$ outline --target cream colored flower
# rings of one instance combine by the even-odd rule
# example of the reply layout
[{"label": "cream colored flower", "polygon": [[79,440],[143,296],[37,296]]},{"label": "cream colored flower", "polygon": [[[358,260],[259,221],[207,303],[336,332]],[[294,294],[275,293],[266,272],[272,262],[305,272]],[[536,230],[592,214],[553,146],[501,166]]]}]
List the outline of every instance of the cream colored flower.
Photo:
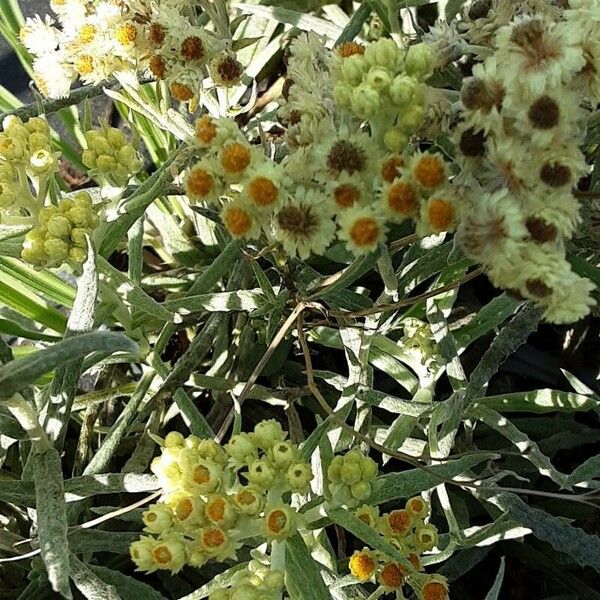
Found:
[{"label": "cream colored flower", "polygon": [[385,238],[386,230],[385,221],[383,215],[373,207],[368,207],[358,206],[349,209],[339,214],[337,218],[339,229],[338,236],[341,240],[346,242],[346,246],[349,251],[356,255],[360,255],[367,254],[376,250],[379,245]]}]

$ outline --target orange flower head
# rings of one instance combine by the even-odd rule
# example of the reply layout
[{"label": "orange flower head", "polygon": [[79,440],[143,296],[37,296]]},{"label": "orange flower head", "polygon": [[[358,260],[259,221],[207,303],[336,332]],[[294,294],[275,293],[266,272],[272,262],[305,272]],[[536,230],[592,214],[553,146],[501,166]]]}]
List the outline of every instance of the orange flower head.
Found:
[{"label": "orange flower head", "polygon": [[223,169],[230,174],[240,174],[248,167],[251,161],[251,150],[245,145],[238,142],[228,144],[223,150],[220,159]]},{"label": "orange flower head", "polygon": [[350,236],[354,243],[359,247],[372,246],[377,240],[381,232],[381,228],[379,224],[375,219],[367,217],[363,217],[356,220],[350,231]]},{"label": "orange flower head", "polygon": [[165,545],[159,545],[153,549],[152,554],[154,560],[156,564],[162,565],[169,564],[172,559],[172,555],[167,546]]},{"label": "orange flower head", "polygon": [[337,46],[335,50],[338,55],[343,58],[346,58],[353,55],[363,55],[365,52],[365,46],[355,42],[349,41],[350,42],[345,42]]},{"label": "orange flower head", "polygon": [[149,68],[152,74],[158,79],[164,79],[166,72],[167,67],[166,63],[162,57],[158,55],[153,55],[149,61]]},{"label": "orange flower head", "polygon": [[186,102],[190,100],[194,97],[194,93],[191,87],[186,84],[179,83],[175,81],[170,84],[169,88],[171,93],[175,99],[182,102]]},{"label": "orange flower head", "polygon": [[400,589],[404,582],[404,576],[401,570],[397,564],[391,562],[384,565],[379,575],[379,581],[381,585],[391,590],[395,590]]},{"label": "orange flower head", "polygon": [[427,209],[429,222],[434,229],[438,231],[447,231],[453,224],[455,217],[455,209],[451,203],[443,199],[431,199]]},{"label": "orange flower head", "polygon": [[429,154],[425,154],[419,158],[414,167],[413,173],[415,178],[419,184],[428,189],[434,189],[443,183],[446,179],[446,175],[443,160],[438,156]]},{"label": "orange flower head", "polygon": [[232,206],[226,211],[225,218],[225,226],[232,235],[237,236],[242,236],[248,233],[252,226],[252,221],[251,217],[243,208],[236,206]]},{"label": "orange flower head", "polygon": [[414,214],[418,207],[418,198],[416,190],[408,183],[404,181],[397,181],[391,185],[387,193],[387,204],[389,209],[395,213],[404,216]]},{"label": "orange flower head", "polygon": [[221,529],[217,527],[206,527],[202,532],[202,543],[205,548],[212,549],[217,549],[226,544],[227,540],[225,533]]},{"label": "orange flower head", "polygon": [[204,115],[197,121],[195,131],[196,138],[201,144],[208,145],[214,140],[217,134],[217,127],[212,118],[208,115]]},{"label": "orange flower head", "polygon": [[387,515],[387,523],[392,534],[398,536],[403,536],[407,534],[412,525],[413,521],[412,517],[409,511],[405,510],[394,510]]},{"label": "orange flower head", "polygon": [[442,582],[436,581],[431,581],[426,583],[423,587],[421,596],[422,600],[448,600],[448,591],[446,586]]},{"label": "orange flower head", "polygon": [[371,553],[368,551],[365,550],[361,551],[356,551],[350,559],[349,564],[350,571],[352,575],[361,581],[368,581],[375,571],[377,564]]},{"label": "orange flower head", "polygon": [[210,502],[206,506],[206,514],[211,521],[215,522],[219,522],[224,519],[225,515],[226,504],[224,498],[220,497],[216,497]]},{"label": "orange flower head", "polygon": [[175,512],[179,520],[183,520],[187,519],[191,514],[193,510],[193,504],[190,498],[182,498],[177,504],[175,508]]},{"label": "orange flower head", "polygon": [[205,55],[204,45],[201,39],[196,36],[189,36],[183,40],[180,48],[180,52],[183,59],[190,61],[195,61],[203,59]]},{"label": "orange flower head", "polygon": [[268,515],[267,520],[267,527],[273,534],[278,534],[287,526],[288,518],[284,511],[280,509],[275,509]]},{"label": "orange flower head", "polygon": [[201,168],[194,168],[189,173],[185,181],[186,193],[187,191],[190,196],[202,198],[210,194],[214,188],[214,179],[211,173]]},{"label": "orange flower head", "polygon": [[247,187],[247,193],[250,198],[258,207],[263,208],[270,206],[277,200],[279,191],[276,185],[267,177],[257,176],[250,181]]},{"label": "orange flower head", "polygon": [[405,162],[403,158],[398,155],[394,155],[389,158],[383,162],[380,173],[382,178],[385,182],[392,183],[395,178],[399,177],[399,170],[405,166]]},{"label": "orange flower head", "polygon": [[334,189],[334,199],[337,206],[341,208],[348,208],[354,205],[360,198],[360,190],[356,186],[349,184],[342,184]]},{"label": "orange flower head", "polygon": [[193,478],[194,482],[200,485],[209,482],[211,478],[211,475],[209,469],[202,465],[199,465],[194,468],[193,473]]}]

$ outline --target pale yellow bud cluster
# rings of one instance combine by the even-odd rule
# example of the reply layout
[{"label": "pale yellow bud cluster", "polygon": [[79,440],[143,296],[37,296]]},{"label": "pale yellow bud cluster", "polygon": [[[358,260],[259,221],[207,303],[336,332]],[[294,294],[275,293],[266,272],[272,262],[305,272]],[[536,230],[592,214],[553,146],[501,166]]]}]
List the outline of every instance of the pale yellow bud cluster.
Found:
[{"label": "pale yellow bud cluster", "polygon": [[209,596],[209,600],[280,600],[284,579],[284,574],[282,571],[270,569],[268,565],[263,564],[256,560],[251,560],[246,569],[236,573],[232,578],[229,587],[220,588],[212,592]]},{"label": "pale yellow bud cluster", "polygon": [[394,40],[383,38],[364,47],[352,42],[345,43],[337,48],[337,62],[333,63],[333,75],[334,79],[333,98],[338,106],[358,116],[384,128],[383,141],[388,149],[395,152],[401,151],[408,141],[408,137],[417,131],[424,118],[425,93],[426,87],[423,82],[432,74],[435,61],[434,51],[427,44],[417,44],[407,49],[397,45]]},{"label": "pale yellow bud cluster", "polygon": [[[422,573],[421,554],[432,549],[437,545],[438,537],[437,529],[432,525],[425,522],[430,512],[430,504],[418,496],[409,499],[403,509],[394,510],[381,516],[376,508],[368,505],[363,505],[354,512],[355,516],[368,526],[376,531],[401,552],[413,568],[408,568],[408,564],[398,563],[383,553],[365,548],[354,553],[349,560],[349,569],[352,575],[362,582],[373,581],[378,583],[382,592],[396,592],[402,597],[402,588],[406,584],[413,588],[422,600],[448,600],[448,587],[444,578],[437,575],[427,575]],[[424,595],[422,593],[429,582],[431,590]],[[433,595],[434,589],[440,592],[439,598]],[[438,584],[443,584],[445,588],[439,588]]]},{"label": "pale yellow bud cluster", "polygon": [[99,129],[90,130],[85,133],[86,142],[88,147],[82,152],[82,161],[93,175],[106,180],[116,186],[125,186],[131,177],[141,170],[143,164],[140,155],[136,148],[126,137],[120,129],[103,126]]},{"label": "pale yellow bud cluster", "polygon": [[332,495],[333,502],[353,507],[370,497],[372,490],[372,484],[377,476],[378,468],[374,460],[363,454],[357,447],[342,455],[335,456],[329,466],[326,474],[330,483],[329,487]]},{"label": "pale yellow bud cluster", "polygon": [[286,441],[287,434],[278,422],[269,420],[257,424],[252,432],[233,435],[225,446],[192,435],[186,438],[176,432],[169,433],[162,443],[161,453],[150,465],[163,491],[160,502],[149,507],[143,514],[144,531],[154,537],[143,537],[131,547],[131,556],[141,571],[167,569],[175,572],[185,564],[198,567],[211,560],[222,561],[235,557],[236,551],[246,539],[261,536],[268,541],[282,540],[295,534],[302,519],[283,499],[284,493],[288,499],[290,492],[307,492],[312,478],[311,466],[300,458],[297,446]]},{"label": "pale yellow bud cluster", "polygon": [[37,267],[45,267],[60,266],[63,262],[67,262],[75,266],[84,262],[87,256],[87,240],[98,223],[98,217],[89,194],[85,192],[80,192],[73,197],[60,199],[59,204],[46,207],[40,210],[38,216],[38,225],[27,233],[23,246],[21,256],[23,260]]}]

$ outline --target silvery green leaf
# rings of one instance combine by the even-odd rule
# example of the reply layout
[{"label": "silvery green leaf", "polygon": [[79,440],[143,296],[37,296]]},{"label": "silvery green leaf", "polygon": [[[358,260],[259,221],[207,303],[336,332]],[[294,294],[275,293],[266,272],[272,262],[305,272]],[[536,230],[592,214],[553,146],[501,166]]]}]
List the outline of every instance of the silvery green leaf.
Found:
[{"label": "silvery green leaf", "polygon": [[331,597],[321,575],[318,562],[314,560],[309,549],[299,533],[289,538],[285,541],[286,558],[285,567],[285,585],[291,600],[330,600]]}]

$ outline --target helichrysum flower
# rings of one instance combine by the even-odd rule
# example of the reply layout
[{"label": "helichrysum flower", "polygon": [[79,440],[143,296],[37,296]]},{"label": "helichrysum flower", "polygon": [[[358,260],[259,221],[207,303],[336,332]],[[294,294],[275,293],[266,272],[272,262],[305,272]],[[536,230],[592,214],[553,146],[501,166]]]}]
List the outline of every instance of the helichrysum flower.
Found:
[{"label": "helichrysum flower", "polygon": [[370,506],[365,504],[355,510],[354,514],[358,519],[362,521],[371,528],[375,528],[377,526],[379,517],[379,511],[377,507]]},{"label": "helichrysum flower", "polygon": [[308,463],[300,462],[291,464],[286,473],[286,479],[291,491],[301,493],[305,493],[309,491],[311,482],[314,476],[311,467]]},{"label": "helichrysum flower", "polygon": [[179,572],[184,565],[186,559],[184,542],[182,536],[176,533],[172,533],[156,539],[152,538],[142,537],[138,542],[133,542],[130,548],[130,553],[133,560],[141,571],[151,572],[157,570],[169,570],[173,573]]},{"label": "helichrysum flower", "polygon": [[382,567],[377,578],[380,585],[387,591],[395,591],[400,589],[405,581],[405,577],[401,566],[393,562],[386,562]]},{"label": "helichrysum flower", "polygon": [[360,255],[367,254],[376,250],[379,245],[384,239],[387,231],[382,213],[371,207],[367,207],[357,206],[349,209],[338,215],[337,219],[339,228],[338,236],[341,240],[346,242],[346,246],[349,251],[356,255]]},{"label": "helichrysum flower", "polygon": [[285,200],[274,216],[274,229],[275,237],[282,245],[286,253],[291,256],[297,255],[304,260],[308,258],[311,253],[322,255],[333,240],[335,233],[335,224],[333,220],[333,209],[329,199],[321,191],[311,188],[298,187],[292,196]]},{"label": "helichrysum flower", "polygon": [[242,432],[242,433],[233,435],[225,446],[225,450],[236,466],[246,465],[258,458],[257,450],[257,446],[250,434]]},{"label": "helichrysum flower", "polygon": [[256,239],[260,236],[261,230],[261,223],[259,213],[249,202],[241,200],[235,200],[224,205],[221,211],[221,219],[228,232],[235,238]]},{"label": "helichrysum flower", "polygon": [[384,535],[399,539],[405,537],[410,533],[414,523],[414,517],[407,509],[399,509],[386,514],[381,517],[381,529]]},{"label": "helichrysum flower", "polygon": [[447,181],[447,166],[441,154],[437,153],[434,154],[417,152],[411,159],[409,167],[411,178],[420,188],[428,192],[435,190]]},{"label": "helichrysum flower", "polygon": [[418,547],[421,551],[425,551],[432,550],[437,545],[438,537],[437,527],[427,524],[422,525],[417,525],[415,532],[415,537]]},{"label": "helichrysum flower", "polygon": [[268,489],[273,483],[275,479],[275,471],[268,460],[260,459],[249,464],[248,472],[246,476],[250,484],[263,489]]},{"label": "helichrysum flower", "polygon": [[282,505],[273,508],[266,513],[263,522],[263,533],[268,540],[282,540],[295,534],[297,529],[297,514],[290,506]]},{"label": "helichrysum flower", "polygon": [[195,494],[209,494],[215,491],[220,485],[223,469],[220,465],[209,459],[203,459],[196,456],[192,453],[182,453],[181,460],[182,480],[183,488],[190,493]]},{"label": "helichrysum flower", "polygon": [[221,182],[215,172],[215,168],[211,161],[205,159],[197,163],[187,170],[183,179],[183,186],[186,194],[190,200],[194,202],[205,201],[213,201],[218,199],[223,187]]},{"label": "helichrysum flower", "polygon": [[367,548],[362,549],[364,550],[357,551],[350,557],[349,564],[349,568],[352,575],[362,582],[370,581],[374,576],[378,567],[378,560],[375,554]]},{"label": "helichrysum flower", "polygon": [[390,221],[399,223],[410,217],[414,217],[418,213],[420,205],[420,197],[419,190],[409,178],[404,176],[399,178],[395,178],[391,183],[385,183],[382,190],[382,197],[383,207],[386,215]]},{"label": "helichrysum flower", "polygon": [[419,600],[446,600],[449,598],[448,591],[448,585],[446,579],[439,575],[432,575],[427,577],[421,589],[419,596]]},{"label": "helichrysum flower", "polygon": [[237,514],[234,509],[233,505],[230,501],[228,497],[222,494],[214,494],[207,498],[204,508],[206,519],[212,523],[224,529],[228,529],[234,524],[237,519]]},{"label": "helichrysum flower", "polygon": [[258,515],[262,509],[264,504],[264,492],[260,488],[250,485],[242,487],[233,494],[232,500],[237,510],[242,514],[250,516]]},{"label": "helichrysum flower", "polygon": [[280,166],[270,161],[265,160],[249,170],[243,182],[243,194],[258,211],[274,211],[281,199],[282,194],[283,176],[283,172]]},{"label": "helichrysum flower", "polygon": [[430,511],[430,504],[418,496],[408,499],[405,507],[416,519],[424,519],[429,515]]},{"label": "helichrysum flower", "polygon": [[162,503],[157,503],[152,506],[143,513],[142,520],[145,526],[145,531],[149,533],[160,534],[170,529],[173,524],[173,520],[174,516],[172,508],[168,504]]}]

